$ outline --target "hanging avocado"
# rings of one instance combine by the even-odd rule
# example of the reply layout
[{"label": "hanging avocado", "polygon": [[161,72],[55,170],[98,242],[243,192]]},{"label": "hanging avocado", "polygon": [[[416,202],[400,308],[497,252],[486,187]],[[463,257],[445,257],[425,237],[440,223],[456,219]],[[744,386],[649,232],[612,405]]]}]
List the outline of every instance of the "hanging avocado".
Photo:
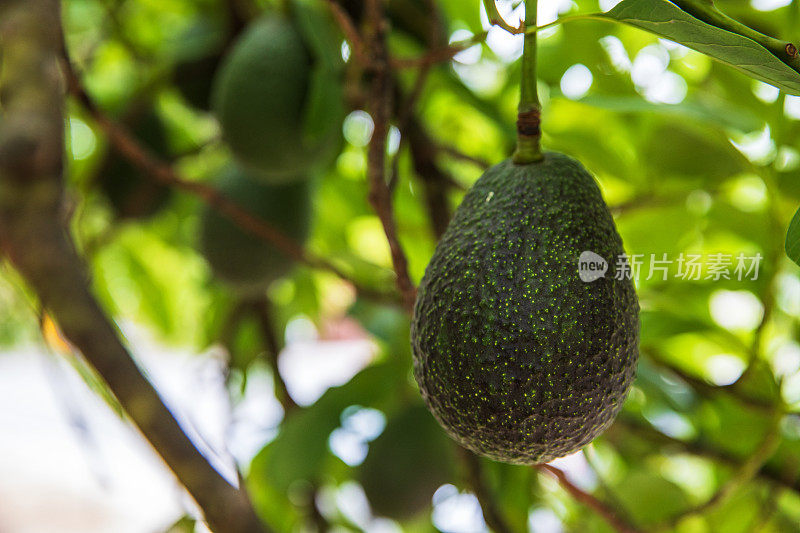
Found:
[{"label": "hanging avocado", "polygon": [[254,178],[270,183],[288,182],[300,175],[330,164],[339,152],[342,142],[342,121],[345,115],[342,73],[341,40],[327,10],[313,3],[295,1],[286,12],[275,11],[253,22],[233,46],[220,67],[215,79],[212,94],[212,107],[220,122],[224,137],[237,157],[248,169]]},{"label": "hanging avocado", "polygon": [[541,162],[519,165],[508,159],[487,171],[468,192],[437,247],[420,286],[411,331],[416,377],[423,395],[434,415],[455,440],[477,453],[499,461],[522,464],[542,463],[575,452],[603,431],[618,413],[634,378],[638,351],[638,303],[631,279],[615,280],[611,274],[587,283],[579,276],[579,258],[583,251],[591,251],[613,264],[624,250],[612,218],[593,177],[578,162],[562,154],[546,153]]},{"label": "hanging avocado", "polygon": [[[282,251],[242,228],[210,206],[204,206],[201,216],[200,249],[216,276],[241,295],[251,295],[263,292],[272,282],[288,273],[294,261]],[[278,185],[267,185],[254,180],[242,169],[232,164],[224,170],[216,186],[220,193],[253,216],[261,219],[301,246],[309,233],[311,209],[310,196],[310,185],[307,180],[299,178],[290,183]]]}]

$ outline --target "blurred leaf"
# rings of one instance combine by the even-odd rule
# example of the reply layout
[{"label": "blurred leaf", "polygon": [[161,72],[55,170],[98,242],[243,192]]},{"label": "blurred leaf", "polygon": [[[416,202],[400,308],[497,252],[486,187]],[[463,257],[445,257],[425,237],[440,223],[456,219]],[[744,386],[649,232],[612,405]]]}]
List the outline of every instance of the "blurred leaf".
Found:
[{"label": "blurred leaf", "polygon": [[402,374],[395,363],[381,363],[367,368],[355,376],[347,384],[329,389],[316,403],[293,414],[283,422],[279,435],[259,453],[253,461],[251,477],[261,478],[281,492],[285,492],[294,483],[300,481],[316,483],[323,472],[322,464],[329,455],[328,440],[330,433],[340,425],[340,416],[343,410],[352,405],[372,407],[391,394]]},{"label": "blurred leaf", "polygon": [[618,499],[625,504],[625,508],[636,524],[655,525],[679,513],[687,508],[688,502],[686,495],[680,487],[662,477],[656,472],[641,469],[637,469],[621,479],[619,484],[615,488],[615,494]]},{"label": "blurred leaf", "polygon": [[678,179],[701,179],[706,183],[711,183],[731,176],[748,168],[747,161],[719,130],[691,125],[685,122],[667,121],[657,124],[647,132],[641,154],[647,165],[656,170],[663,176]]},{"label": "blurred leaf", "polygon": [[761,45],[745,37],[717,28],[697,19],[665,0],[624,0],[602,16],[640,28],[698,51],[740,70],[752,77],[773,85],[789,94],[800,95],[800,74],[784,63]]},{"label": "blurred leaf", "polygon": [[751,132],[763,127],[763,120],[754,114],[742,109],[733,109],[715,105],[702,101],[685,100],[678,104],[651,103],[640,96],[588,95],[580,100],[581,103],[620,113],[652,113],[691,119],[695,121],[704,122],[716,127],[732,128],[745,132]]},{"label": "blurred leaf", "polygon": [[195,520],[189,516],[183,516],[163,532],[166,533],[194,533],[195,529],[196,520]]}]

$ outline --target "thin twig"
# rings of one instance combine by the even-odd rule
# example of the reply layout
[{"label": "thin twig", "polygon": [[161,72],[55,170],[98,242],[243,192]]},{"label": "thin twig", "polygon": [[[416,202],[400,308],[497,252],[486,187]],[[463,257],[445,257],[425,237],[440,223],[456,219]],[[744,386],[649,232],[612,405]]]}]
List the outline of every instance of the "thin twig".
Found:
[{"label": "thin twig", "polygon": [[329,6],[335,20],[339,26],[349,44],[354,57],[365,68],[370,66],[372,59],[367,53],[362,39],[356,27],[356,25],[347,12],[336,0],[326,0]]},{"label": "thin twig", "polygon": [[[672,448],[683,453],[687,453],[735,467],[740,464],[743,459],[700,440],[685,441],[666,435],[647,424],[629,417],[619,417],[606,436],[613,442],[622,443],[633,435],[654,444]],[[777,466],[769,464],[762,465],[758,471],[758,476],[763,479],[780,485],[800,494],[800,462],[792,465]]]},{"label": "thin twig", "polygon": [[273,375],[273,381],[275,389],[275,395],[283,408],[285,414],[295,410],[298,406],[289,393],[288,388],[280,373],[278,363],[279,355],[282,349],[282,342],[277,334],[271,308],[271,303],[266,296],[255,300],[251,304],[254,312],[258,320],[267,353],[267,362]]},{"label": "thin twig", "polygon": [[366,20],[370,32],[368,41],[370,45],[371,59],[369,71],[372,77],[371,89],[369,97],[370,110],[374,124],[374,131],[369,145],[367,159],[367,176],[369,184],[369,200],[381,222],[389,244],[393,264],[396,275],[396,284],[403,298],[404,307],[409,311],[413,308],[416,297],[416,290],[409,276],[407,259],[398,238],[391,196],[386,180],[386,144],[392,105],[392,90],[391,75],[389,71],[389,56],[386,44],[386,25],[380,0],[368,0],[366,6]]},{"label": "thin twig", "polygon": [[417,117],[412,116],[408,123],[404,133],[408,138],[415,172],[422,182],[424,188],[428,214],[432,229],[437,240],[441,238],[448,226],[452,214],[448,197],[447,190],[454,179],[436,163],[436,145],[430,138]]},{"label": "thin twig", "polygon": [[431,50],[420,57],[412,58],[395,58],[391,60],[391,66],[396,69],[423,68],[430,67],[438,63],[442,63],[450,60],[460,53],[472,47],[485,41],[489,32],[483,31],[467,39],[455,42],[446,47]]},{"label": "thin twig", "polygon": [[496,503],[493,498],[492,493],[486,483],[480,461],[480,458],[470,451],[464,448],[459,447],[461,458],[464,465],[468,485],[477,498],[483,512],[485,522],[491,531],[498,533],[512,533],[511,529],[497,507]]},{"label": "thin twig", "polygon": [[106,134],[116,150],[151,178],[160,183],[177,188],[201,199],[246,231],[272,244],[280,251],[289,257],[311,267],[328,271],[353,285],[362,296],[382,302],[397,302],[397,295],[364,285],[354,279],[334,264],[305,250],[295,242],[267,223],[251,214],[213,188],[203,183],[186,180],[179,176],[173,167],[160,159],[146,148],[121,124],[110,118],[90,97],[82,85],[78,76],[65,53],[64,68],[70,91],[93,117],[98,125]]},{"label": "thin twig", "polygon": [[[467,154],[453,146],[441,143],[437,143],[435,146],[436,150],[454,159],[464,161],[472,164],[483,170],[486,170],[493,165],[487,160],[480,157]],[[459,184],[460,189],[464,189],[463,185]]]},{"label": "thin twig", "polygon": [[739,389],[731,385],[720,386],[709,383],[700,378],[692,375],[678,367],[668,362],[664,356],[656,348],[649,346],[641,346],[641,353],[647,356],[649,361],[664,372],[672,374],[688,385],[697,393],[707,398],[711,398],[720,393],[725,394],[754,409],[771,413],[774,411],[776,406],[770,401],[747,395]]},{"label": "thin twig", "polygon": [[594,496],[582,490],[571,482],[563,471],[548,464],[543,464],[535,466],[538,470],[546,472],[557,480],[563,489],[569,493],[574,499],[591,509],[599,515],[614,529],[620,533],[637,533],[638,531],[634,526],[621,519],[616,512],[609,507]]},{"label": "thin twig", "polygon": [[780,430],[779,425],[780,417],[778,413],[774,413],[767,433],[760,444],[747,459],[738,468],[728,481],[723,484],[708,500],[699,505],[677,515],[668,520],[660,529],[665,530],[671,530],[684,520],[692,516],[699,515],[712,510],[725,502],[740,488],[746,484],[756,476],[763,465],[774,453],[780,441]]}]

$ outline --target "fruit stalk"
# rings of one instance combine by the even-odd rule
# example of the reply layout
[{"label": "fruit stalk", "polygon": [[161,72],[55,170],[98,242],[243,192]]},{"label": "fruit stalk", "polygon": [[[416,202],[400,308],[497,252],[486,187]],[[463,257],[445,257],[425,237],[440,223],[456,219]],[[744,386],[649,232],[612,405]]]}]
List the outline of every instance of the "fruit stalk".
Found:
[{"label": "fruit stalk", "polygon": [[[540,127],[541,105],[538,97],[537,84],[537,32],[525,33],[522,60],[521,85],[521,96],[518,110],[517,131],[517,147],[512,160],[517,164],[530,164],[543,160],[540,143],[541,133]],[[525,0],[525,28],[536,28],[537,22],[537,0]]]}]

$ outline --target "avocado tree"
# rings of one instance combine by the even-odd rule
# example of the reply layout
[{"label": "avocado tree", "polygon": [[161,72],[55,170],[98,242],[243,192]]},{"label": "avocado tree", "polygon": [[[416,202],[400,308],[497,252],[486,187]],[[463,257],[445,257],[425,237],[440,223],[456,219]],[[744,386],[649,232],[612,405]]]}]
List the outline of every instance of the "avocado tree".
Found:
[{"label": "avocado tree", "polygon": [[[759,0],[485,1],[425,0],[64,0],[0,0],[0,258],[0,340],[4,345],[57,336],[87,383],[138,428],[201,510],[178,523],[192,531],[197,520],[218,533],[312,530],[495,531],[796,531],[800,522],[800,59],[796,45],[800,2]],[[122,318],[149,328],[163,343],[201,351],[215,344],[224,348],[229,389],[234,400],[259,368],[268,368],[284,417],[256,454],[242,461],[237,485],[225,479],[186,434],[136,361],[116,324]],[[362,370],[309,403],[295,398],[280,366],[287,331],[301,319],[319,331],[346,324],[351,335],[371,340],[376,355]],[[448,510],[459,502],[476,503],[480,512],[460,526]],[[345,433],[361,447],[359,457],[344,456],[332,442]],[[348,493],[367,510],[354,514],[340,495]],[[357,429],[365,418],[381,421],[370,431]]]}]

